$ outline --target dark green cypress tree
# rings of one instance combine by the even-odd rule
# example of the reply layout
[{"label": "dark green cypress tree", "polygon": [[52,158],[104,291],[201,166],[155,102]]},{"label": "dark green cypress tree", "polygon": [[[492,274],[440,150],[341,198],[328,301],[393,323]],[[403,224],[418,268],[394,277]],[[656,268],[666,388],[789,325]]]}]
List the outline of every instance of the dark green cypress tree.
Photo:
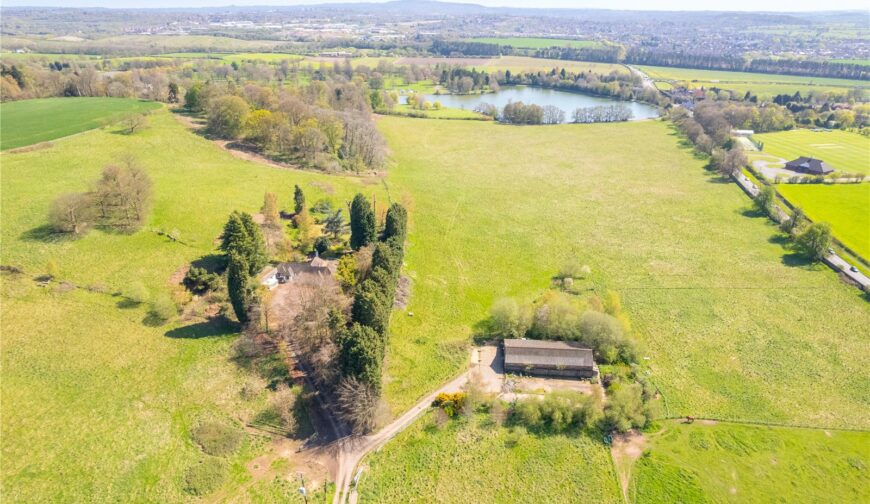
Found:
[{"label": "dark green cypress tree", "polygon": [[385,227],[383,239],[386,241],[395,236],[400,242],[404,242],[406,238],[407,228],[407,211],[403,206],[397,203],[393,203],[388,210],[385,219]]},{"label": "dark green cypress tree", "polygon": [[353,376],[370,385],[379,393],[381,389],[382,364],[385,352],[383,340],[377,332],[371,328],[360,324],[354,324],[351,328],[343,332],[339,339],[339,354],[338,358],[340,370],[343,376]]},{"label": "dark green cypress tree", "polygon": [[247,229],[243,223],[239,212],[235,211],[230,214],[230,216],[224,227],[223,233],[221,237],[222,242],[220,247],[224,252],[228,253],[233,250],[239,252],[246,251],[249,247],[249,235]]},{"label": "dark green cypress tree", "polygon": [[299,214],[303,210],[305,206],[305,197],[303,191],[298,185],[294,185],[294,210],[295,214]]},{"label": "dark green cypress tree", "polygon": [[265,266],[268,261],[268,253],[266,249],[265,239],[259,226],[253,220],[252,216],[247,213],[241,213],[240,218],[248,237],[247,244],[245,251],[246,260],[248,264],[250,274],[255,275]]},{"label": "dark green cypress tree", "polygon": [[351,314],[354,322],[370,327],[383,336],[386,336],[391,307],[388,303],[380,284],[371,279],[366,279],[358,288],[355,294]]},{"label": "dark green cypress tree", "polygon": [[243,255],[234,250],[229,253],[229,261],[227,275],[227,282],[228,294],[235,313],[239,321],[242,323],[248,322],[248,308],[251,300],[250,287],[249,267]]},{"label": "dark green cypress tree", "polygon": [[351,205],[350,214],[350,225],[351,231],[350,244],[353,250],[358,250],[373,242],[376,236],[375,216],[370,204],[363,194],[358,193],[354,198]]}]

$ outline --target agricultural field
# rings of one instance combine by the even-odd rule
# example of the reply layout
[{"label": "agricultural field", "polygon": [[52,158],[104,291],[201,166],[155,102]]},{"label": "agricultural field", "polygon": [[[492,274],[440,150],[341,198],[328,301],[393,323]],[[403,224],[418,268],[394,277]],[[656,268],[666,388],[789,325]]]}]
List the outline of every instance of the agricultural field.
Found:
[{"label": "agricultural field", "polygon": [[[140,281],[153,297],[170,291],[172,275],[191,261],[216,252],[214,241],[231,210],[259,211],[266,189],[277,193],[283,206],[291,206],[294,183],[303,187],[311,201],[326,197],[340,205],[360,190],[384,197],[378,180],[331,176],[262,166],[238,159],[190,132],[165,108],[149,115],[149,128],[127,136],[110,127],[54,142],[52,146],[28,152],[0,154],[0,237],[3,243],[1,263],[22,268],[24,275],[3,274],[1,311],[4,324],[2,362],[2,481],[4,499],[13,502],[180,502],[190,498],[183,490],[185,472],[205,458],[191,439],[191,428],[202,419],[214,417],[240,425],[261,413],[266,397],[242,398],[240,390],[256,378],[229,358],[237,327],[213,323],[153,325],[144,308],[112,294]],[[145,228],[131,235],[94,230],[78,240],[56,238],[46,231],[48,205],[61,193],[84,189],[99,176],[103,166],[132,151],[154,180],[154,207]],[[227,481],[217,492],[229,500],[267,502],[301,501],[293,485],[270,481],[254,481],[244,465],[267,450],[263,438],[246,435],[237,452],[225,458]],[[41,287],[32,279],[47,272],[49,260],[56,264],[60,281]],[[172,242],[154,231],[178,229],[181,242]],[[3,105],[4,132],[16,130]]]},{"label": "agricultural field", "polygon": [[296,61],[304,60],[304,56],[286,53],[262,52],[250,53],[246,52],[238,53],[216,52],[182,52],[180,53],[169,53],[157,55],[159,57],[185,59],[216,59],[231,62],[256,61],[263,61],[271,63],[280,62],[285,60]]},{"label": "agricultural field", "polygon": [[825,266],[808,264],[777,241],[777,227],[752,212],[750,202],[735,185],[719,183],[661,121],[647,121],[623,124],[516,127],[476,121],[439,121],[386,117],[377,121],[388,140],[395,162],[388,178],[392,195],[410,207],[411,225],[405,272],[412,279],[411,317],[397,311],[393,317],[384,391],[394,414],[402,411],[461,369],[470,337],[485,319],[494,300],[508,295],[529,302],[547,288],[551,278],[568,259],[591,265],[596,286],[618,291],[633,322],[635,335],[645,344],[651,378],[664,395],[667,414],[867,428],[866,401],[869,377],[853,372],[869,365],[862,334],[870,321],[870,308],[855,289],[844,284]]},{"label": "agricultural field", "polygon": [[435,109],[423,110],[413,109],[405,105],[399,104],[394,108],[394,112],[403,115],[421,114],[427,118],[438,119],[457,119],[480,120],[492,120],[488,117],[473,111],[464,109],[444,107],[440,109]]},{"label": "agricultural field", "polygon": [[855,133],[838,130],[816,132],[808,129],[796,129],[788,131],[753,135],[753,139],[763,143],[763,153],[779,157],[789,161],[801,156],[813,157],[823,160],[836,170],[848,173],[861,173],[870,176],[870,138]]},{"label": "agricultural field", "polygon": [[835,184],[831,185],[809,184],[780,184],[776,186],[777,191],[792,204],[802,207],[808,217],[814,221],[822,221],[830,223],[835,237],[850,249],[864,258],[870,258],[870,184]]},{"label": "agricultural field", "polygon": [[405,57],[394,61],[398,65],[433,65],[437,64],[460,65],[469,68],[475,68],[492,72],[509,70],[514,73],[545,71],[549,71],[555,68],[564,68],[568,71],[577,72],[589,71],[601,74],[607,74],[613,71],[624,73],[630,72],[625,66],[617,64],[575,61],[528,57],[524,56],[502,56],[495,58],[449,58],[427,57]]},{"label": "agricultural field", "polygon": [[78,52],[90,54],[111,54],[123,48],[126,54],[157,54],[187,51],[196,52],[255,52],[271,50],[283,42],[268,40],[246,40],[219,36],[201,35],[118,35],[103,38],[72,40],[54,39],[39,37],[4,37],[4,49],[12,50],[22,47],[35,52],[51,53]]},{"label": "agricultural field", "polygon": [[723,502],[762,503],[771,502],[772,495],[782,502],[866,502],[870,499],[870,452],[867,448],[868,434],[846,431],[763,427],[719,424],[711,425],[697,422],[691,426],[665,421],[662,431],[648,436],[647,453],[635,463],[629,493],[630,502],[637,504],[669,502]]},{"label": "agricultural field", "polygon": [[525,49],[541,49],[553,47],[565,47],[572,48],[593,47],[598,45],[596,41],[582,40],[549,38],[519,37],[484,37],[468,39],[467,42],[473,42],[502,45]]},{"label": "agricultural field", "polygon": [[85,97],[81,98],[52,98],[11,102],[0,105],[0,112],[2,119],[3,134],[0,140],[0,150],[16,148],[55,139],[96,128],[117,120],[129,113],[150,111],[159,108],[161,104],[134,99],[111,98],[113,99]]},{"label": "agricultural field", "polygon": [[535,502],[554,503],[583,501],[614,504],[622,502],[608,447],[601,442],[588,436],[542,435],[531,434],[521,427],[508,428],[497,426],[485,414],[451,421],[439,427],[434,414],[428,413],[367,460],[368,469],[359,484],[360,502],[400,502],[404,503],[453,502],[495,502],[507,504],[525,502],[533,495]]},{"label": "agricultural field", "polygon": [[805,96],[812,91],[837,92],[844,93],[856,88],[870,90],[870,86],[866,81],[830,78],[739,72],[691,69],[670,67],[638,66],[639,69],[648,75],[658,84],[663,81],[669,85],[674,81],[683,81],[691,88],[702,87],[706,88],[717,87],[743,93],[750,91],[762,98],[768,99],[778,94],[793,94],[798,91]]}]

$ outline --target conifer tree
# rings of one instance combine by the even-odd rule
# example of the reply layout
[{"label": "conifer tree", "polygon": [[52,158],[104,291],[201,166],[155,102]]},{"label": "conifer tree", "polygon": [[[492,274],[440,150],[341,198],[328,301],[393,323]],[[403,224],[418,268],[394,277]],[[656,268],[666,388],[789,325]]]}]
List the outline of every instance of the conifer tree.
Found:
[{"label": "conifer tree", "polygon": [[370,204],[363,194],[358,193],[354,198],[351,205],[350,214],[350,222],[351,232],[350,245],[354,250],[358,250],[363,247],[374,241],[376,236],[375,221],[375,216]]}]

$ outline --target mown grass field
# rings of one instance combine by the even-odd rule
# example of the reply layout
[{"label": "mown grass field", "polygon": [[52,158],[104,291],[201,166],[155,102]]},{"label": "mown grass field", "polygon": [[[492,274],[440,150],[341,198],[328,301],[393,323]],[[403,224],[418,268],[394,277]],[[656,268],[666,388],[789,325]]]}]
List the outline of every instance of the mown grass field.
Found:
[{"label": "mown grass field", "polygon": [[518,37],[484,37],[468,39],[469,42],[474,42],[503,45],[518,48],[538,49],[554,47],[567,47],[572,48],[593,47],[599,44],[597,42],[589,40],[582,40],[550,38]]},{"label": "mown grass field", "polygon": [[814,221],[824,221],[831,224],[836,238],[856,253],[865,258],[870,258],[870,184],[840,184],[830,185],[808,184],[778,184],[776,190],[792,204],[802,207],[808,217]]},{"label": "mown grass field", "polygon": [[366,460],[368,468],[359,484],[360,502],[373,503],[428,503],[495,502],[507,504],[525,502],[555,503],[572,502],[620,503],[622,499],[607,445],[587,436],[541,435],[529,434],[523,427],[507,428],[496,426],[484,415],[451,421],[443,426],[438,426],[430,412]]},{"label": "mown grass field", "polygon": [[663,121],[647,121],[615,125],[516,127],[472,121],[441,121],[384,117],[377,122],[389,141],[395,161],[389,179],[392,196],[408,203],[412,222],[405,271],[412,278],[411,317],[394,313],[385,388],[393,413],[400,412],[461,369],[467,355],[464,349],[495,299],[510,296],[532,301],[569,258],[591,266],[597,286],[619,291],[638,337],[646,346],[651,377],[665,397],[666,413],[832,426],[870,427],[866,416],[870,386],[865,330],[870,322],[870,307],[855,289],[843,284],[824,266],[807,264],[778,241],[776,226],[752,213],[749,201],[735,185],[724,183],[704,170],[705,160],[695,158]]},{"label": "mown grass field", "polygon": [[419,110],[410,108],[408,105],[399,104],[394,108],[394,112],[405,115],[414,114],[423,114],[426,118],[441,119],[457,119],[480,120],[489,120],[489,118],[471,110],[456,108],[442,107],[441,109]]},{"label": "mown grass field", "polygon": [[870,498],[870,451],[867,447],[867,433],[729,425],[704,425],[700,423],[689,425],[667,422],[662,432],[649,436],[649,455],[643,456],[635,463],[629,493],[630,501],[637,504],[671,502],[705,503],[710,502],[758,503],[779,502],[867,502]]},{"label": "mown grass field", "polygon": [[[149,326],[145,310],[110,294],[140,280],[153,295],[169,291],[171,275],[190,261],[214,252],[214,242],[231,210],[259,211],[265,190],[277,192],[282,205],[290,206],[294,184],[300,184],[311,202],[329,196],[340,206],[358,190],[383,198],[381,186],[358,179],[271,168],[236,159],[183,127],[165,108],[149,116],[150,127],[133,135],[116,134],[115,128],[92,131],[31,152],[0,154],[0,235],[3,245],[0,264],[21,266],[26,274],[2,278],[3,380],[0,386],[3,472],[0,478],[4,502],[180,502],[189,499],[182,489],[183,472],[203,457],[188,435],[192,426],[207,414],[229,419],[251,418],[262,404],[240,398],[240,391],[251,375],[229,359],[236,329],[221,325]],[[136,154],[154,182],[154,207],[146,227],[132,236],[94,230],[79,240],[56,239],[45,231],[49,203],[62,192],[85,190],[105,165],[130,152]],[[258,483],[236,491],[252,479],[243,464],[264,451],[263,442],[251,436],[239,453],[227,459],[230,474],[223,491],[241,501],[280,502],[296,498],[295,490]],[[48,287],[38,287],[32,278],[45,273],[49,259],[57,263],[60,279],[81,286],[102,286],[103,293],[75,289],[64,293],[56,281]],[[183,243],[173,243],[152,231],[178,229]]]},{"label": "mown grass field", "polygon": [[763,143],[763,152],[782,158],[789,161],[801,156],[813,157],[823,160],[836,170],[849,173],[857,173],[870,174],[870,138],[851,132],[836,130],[824,132],[817,132],[807,129],[796,129],[789,131],[759,134],[752,136],[755,140]]},{"label": "mown grass field", "polygon": [[870,89],[867,82],[858,80],[754,73],[650,66],[638,66],[638,68],[649,75],[655,81],[682,81],[691,88],[702,87],[707,88],[716,87],[743,93],[750,91],[762,98],[770,98],[778,94],[793,94],[798,91],[804,96],[813,91],[829,91],[845,92],[854,88]]},{"label": "mown grass field", "polygon": [[133,112],[143,112],[159,108],[161,104],[134,99],[109,99],[84,97],[86,98],[51,98],[11,102],[0,105],[0,127],[2,131],[0,138],[0,150],[15,148],[55,139],[102,126]]}]

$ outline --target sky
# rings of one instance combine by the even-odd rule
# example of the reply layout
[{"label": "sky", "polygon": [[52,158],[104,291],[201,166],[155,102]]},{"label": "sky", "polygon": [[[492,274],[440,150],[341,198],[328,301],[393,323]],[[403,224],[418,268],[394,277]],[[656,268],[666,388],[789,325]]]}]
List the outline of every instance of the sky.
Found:
[{"label": "sky", "polygon": [[[657,0],[653,2],[646,0],[444,0],[462,3],[474,3],[487,6],[571,8],[591,8],[637,10],[729,10],[752,11],[803,11],[826,10],[862,10],[870,14],[870,3],[866,0],[828,0],[822,3],[815,0],[730,0],[726,2],[714,4],[696,0]],[[0,4],[7,6],[23,6],[106,7],[120,8],[133,7],[216,7],[230,5],[290,5],[328,3],[323,0],[0,0]],[[386,1],[384,0],[328,0],[332,3],[368,1]]]}]

